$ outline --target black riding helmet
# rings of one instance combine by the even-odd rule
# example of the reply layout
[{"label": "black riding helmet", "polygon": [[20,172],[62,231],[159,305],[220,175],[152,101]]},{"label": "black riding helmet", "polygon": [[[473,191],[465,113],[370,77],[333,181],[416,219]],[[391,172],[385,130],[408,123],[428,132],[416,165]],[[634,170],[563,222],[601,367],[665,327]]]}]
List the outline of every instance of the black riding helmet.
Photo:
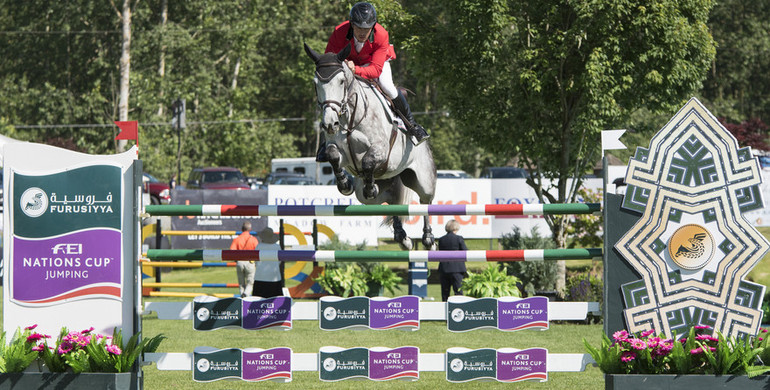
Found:
[{"label": "black riding helmet", "polygon": [[377,19],[375,7],[371,3],[365,2],[358,2],[351,9],[349,19],[352,24],[360,28],[368,29],[375,25]]}]

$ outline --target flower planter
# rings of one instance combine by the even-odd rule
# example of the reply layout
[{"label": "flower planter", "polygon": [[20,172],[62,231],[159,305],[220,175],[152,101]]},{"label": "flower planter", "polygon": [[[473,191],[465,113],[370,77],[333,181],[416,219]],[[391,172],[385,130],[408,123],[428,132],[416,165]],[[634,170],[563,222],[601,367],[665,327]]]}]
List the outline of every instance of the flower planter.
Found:
[{"label": "flower planter", "polygon": [[746,376],[726,376],[704,375],[629,375],[609,374],[605,376],[605,390],[640,390],[663,389],[696,389],[700,390],[719,389],[726,389],[730,388],[744,390],[765,389],[770,387],[770,376],[763,375],[751,379]]},{"label": "flower planter", "polygon": [[25,372],[21,373],[4,373],[0,374],[0,390],[24,390],[49,389],[66,390],[79,389],[98,390],[109,389],[113,390],[124,389],[141,389],[140,384],[141,380],[138,376],[136,372],[122,373],[83,373],[79,374],[69,373],[46,373]]}]

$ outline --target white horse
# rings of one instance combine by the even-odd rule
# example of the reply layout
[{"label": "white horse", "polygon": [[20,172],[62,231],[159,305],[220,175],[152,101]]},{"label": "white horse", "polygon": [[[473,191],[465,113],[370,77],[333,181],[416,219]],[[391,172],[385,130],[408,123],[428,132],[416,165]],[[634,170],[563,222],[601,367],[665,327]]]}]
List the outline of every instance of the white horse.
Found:
[{"label": "white horse", "polygon": [[[434,197],[436,185],[436,170],[431,150],[426,141],[415,147],[409,136],[398,128],[395,114],[386,107],[371,82],[356,77],[348,67],[342,64],[351,49],[349,45],[338,54],[328,53],[321,55],[305,44],[305,50],[316,65],[314,81],[318,102],[322,110],[320,127],[326,134],[327,141],[326,152],[335,175],[339,191],[346,196],[354,192],[362,204],[407,204],[410,195],[407,187],[417,193],[421,204],[430,204]],[[394,239],[405,249],[412,249],[412,243],[405,233],[399,216],[393,216]],[[429,249],[434,242],[428,216],[424,216],[422,243]],[[354,175],[352,184],[346,174],[346,170]]]}]

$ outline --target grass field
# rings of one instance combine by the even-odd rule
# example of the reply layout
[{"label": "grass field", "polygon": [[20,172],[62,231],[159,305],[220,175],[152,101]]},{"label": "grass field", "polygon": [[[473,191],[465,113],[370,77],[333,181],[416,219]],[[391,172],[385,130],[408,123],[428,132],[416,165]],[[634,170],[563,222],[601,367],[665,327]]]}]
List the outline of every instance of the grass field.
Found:
[{"label": "grass field", "polygon": [[[285,332],[269,330],[264,331],[224,330],[201,332],[193,330],[191,321],[171,320],[160,320],[154,313],[143,318],[144,334],[150,336],[161,333],[171,336],[161,345],[161,352],[191,352],[197,346],[209,346],[217,348],[257,348],[290,347],[295,352],[316,354],[321,346],[358,347],[382,347],[418,346],[422,353],[443,353],[449,347],[481,348],[486,347],[496,348],[511,347],[515,348],[544,347],[552,353],[585,353],[582,342],[584,338],[594,345],[598,344],[602,333],[601,325],[553,324],[548,331],[505,332],[486,330],[458,333],[447,332],[445,322],[423,321],[419,330],[413,332],[361,330],[321,331],[316,321],[295,321],[293,329]],[[368,388],[399,389],[433,389],[448,385],[463,389],[512,387],[512,385],[492,382],[470,382],[462,384],[447,383],[444,372],[422,372],[417,382],[381,382],[347,380],[332,384],[319,381],[317,372],[295,372],[293,382],[287,384],[265,383],[256,384],[238,381],[220,381],[203,384],[192,382],[192,371],[160,371],[153,365],[145,368],[145,386],[149,389],[232,389],[288,387],[306,389],[333,388],[337,389]],[[594,389],[603,388],[603,376],[597,368],[590,367],[583,373],[550,373],[548,383],[528,382],[513,385],[519,388],[547,388]],[[164,282],[186,282],[234,283],[235,271],[231,268],[209,268],[205,269],[175,270],[161,276]],[[440,300],[439,285],[429,284],[428,299]],[[155,301],[190,301],[185,298],[152,298],[144,299]],[[232,293],[234,289],[206,289],[207,292]],[[166,288],[162,291],[190,291],[190,289],[176,289]],[[408,291],[404,284],[401,296]],[[473,248],[487,244],[468,245]]]}]

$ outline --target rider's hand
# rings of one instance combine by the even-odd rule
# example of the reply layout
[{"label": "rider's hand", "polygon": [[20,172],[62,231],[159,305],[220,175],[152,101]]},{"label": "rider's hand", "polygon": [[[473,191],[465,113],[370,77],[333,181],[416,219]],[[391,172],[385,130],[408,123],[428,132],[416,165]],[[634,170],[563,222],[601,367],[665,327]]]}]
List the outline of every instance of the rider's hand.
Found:
[{"label": "rider's hand", "polygon": [[346,64],[353,73],[355,73],[355,68],[356,68],[355,64],[351,61],[350,60],[346,60],[345,62]]}]

